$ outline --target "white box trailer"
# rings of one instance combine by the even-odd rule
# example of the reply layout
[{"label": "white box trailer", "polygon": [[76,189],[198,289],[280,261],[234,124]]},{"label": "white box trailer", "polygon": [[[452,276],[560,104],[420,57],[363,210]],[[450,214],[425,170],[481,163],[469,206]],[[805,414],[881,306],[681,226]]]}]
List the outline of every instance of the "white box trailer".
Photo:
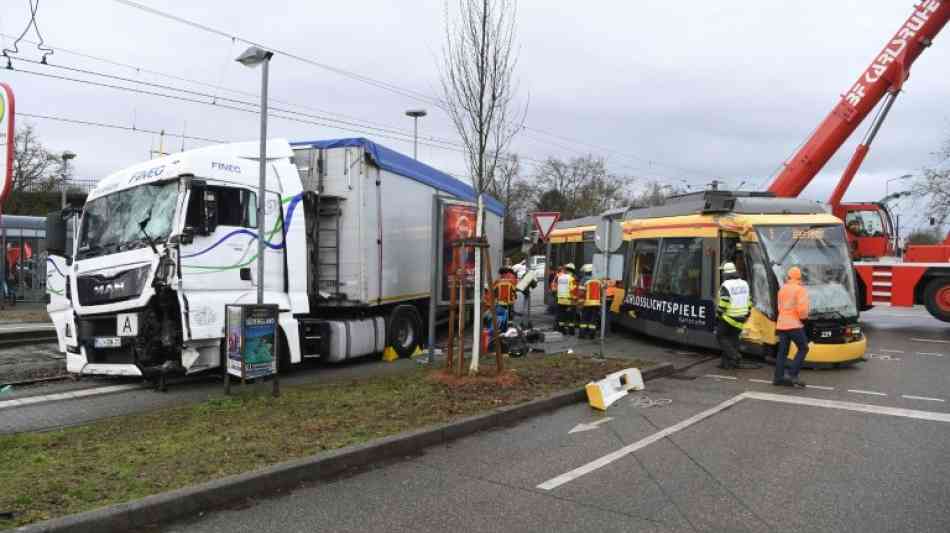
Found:
[{"label": "white box trailer", "polygon": [[[451,199],[475,201],[473,189],[457,179],[397,152],[362,138],[292,143],[294,158],[303,186],[308,224],[308,242],[320,254],[310,258],[312,302],[327,307],[359,305],[374,306],[427,298],[431,290],[432,263],[435,256],[433,197],[438,195]],[[490,197],[486,203],[486,235],[491,245],[492,263],[498,268],[502,257],[503,207]]]},{"label": "white box trailer", "polygon": [[[291,144],[304,192],[303,206],[307,217],[308,255],[308,289],[312,317],[316,320],[303,336],[336,339],[320,355],[334,361],[380,350],[378,342],[374,351],[362,338],[384,340],[380,332],[384,326],[389,342],[401,356],[411,352],[422,333],[433,283],[434,264],[439,255],[437,234],[439,212],[434,210],[434,198],[469,201],[476,199],[472,188],[455,178],[395,151],[362,138],[325,141],[295,142]],[[492,265],[501,266],[504,213],[501,203],[486,196],[486,236],[491,246]],[[367,316],[387,317],[387,321],[366,320]]]},{"label": "white box trailer", "polygon": [[[423,340],[438,253],[438,200],[475,201],[474,189],[457,179],[364,138],[304,142],[268,141],[264,206],[265,269],[263,279],[257,278],[257,200],[259,164],[258,143],[239,143],[206,147],[141,163],[103,178],[88,197],[71,251],[66,252],[65,225],[48,229],[50,254],[62,249],[61,275],[66,301],[56,325],[65,346],[68,371],[82,374],[149,375],[178,372],[192,373],[222,366],[225,304],[255,303],[258,284],[263,284],[265,303],[278,305],[283,366],[310,357],[336,361],[381,351],[389,344],[401,355],[409,355]],[[486,234],[496,269],[501,259],[503,208],[495,199],[486,198]],[[49,225],[58,225],[62,217],[53,216]]]}]

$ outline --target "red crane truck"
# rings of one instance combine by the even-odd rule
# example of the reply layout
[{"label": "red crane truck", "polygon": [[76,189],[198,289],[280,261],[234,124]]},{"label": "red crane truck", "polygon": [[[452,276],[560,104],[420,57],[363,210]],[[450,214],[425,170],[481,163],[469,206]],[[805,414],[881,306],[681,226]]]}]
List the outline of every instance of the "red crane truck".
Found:
[{"label": "red crane truck", "polygon": [[866,135],[855,151],[828,203],[833,214],[845,221],[859,283],[858,304],[864,311],[876,305],[903,306],[923,304],[934,317],[950,323],[950,237],[941,245],[908,247],[902,261],[893,256],[893,223],[884,202],[842,203],[841,199],[855,176],[884,120],[909,76],[912,64],[933,41],[950,18],[950,0],[922,0],[917,2],[911,15],[858,79],[841,97],[838,103],[770,185],[769,191],[780,197],[797,197],[866,117],[878,106],[877,112]]}]

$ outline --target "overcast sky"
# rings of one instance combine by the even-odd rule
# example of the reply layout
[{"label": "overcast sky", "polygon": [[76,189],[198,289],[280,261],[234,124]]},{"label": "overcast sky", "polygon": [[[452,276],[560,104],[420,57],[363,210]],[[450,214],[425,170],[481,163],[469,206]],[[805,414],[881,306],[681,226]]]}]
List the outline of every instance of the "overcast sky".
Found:
[{"label": "overcast sky", "polygon": [[[764,183],[822,119],[912,12],[913,0],[801,0],[720,1],[618,0],[583,3],[551,0],[523,0],[518,8],[519,93],[528,104],[527,130],[516,139],[513,149],[529,161],[591,153],[605,157],[614,173],[699,185],[715,177],[727,178],[729,185]],[[341,2],[216,0],[140,0],[147,5],[271,47],[433,97],[439,94],[438,62],[444,37],[445,4],[439,0]],[[56,51],[49,63],[241,99],[255,98],[148,74],[149,70],[256,94],[260,74],[233,62],[245,45],[108,0],[42,0],[37,18],[44,37]],[[258,116],[248,113],[1,70],[0,78],[14,87],[19,112],[165,131],[221,140],[255,140],[258,134]],[[884,180],[939,163],[933,154],[950,135],[950,36],[942,34],[916,63],[911,77],[846,199],[875,201],[884,195]],[[279,54],[272,62],[270,91],[277,107],[411,133],[411,120],[402,114],[408,108],[426,107],[430,114],[420,122],[420,136],[458,141],[447,116],[433,106]],[[54,149],[76,151],[78,175],[92,179],[148,158],[159,138],[148,134],[21,117],[35,125],[44,143]],[[270,136],[299,140],[365,136],[409,154],[412,141],[382,137],[379,131],[351,131],[272,118]],[[804,193],[809,198],[826,200],[867,124],[863,125]],[[0,20],[0,34],[18,35],[29,20],[28,0],[6,0]],[[466,174],[461,153],[423,144],[419,158],[454,174]],[[101,81],[109,80],[52,67],[19,62],[16,69]],[[139,71],[70,54],[66,49],[138,67]],[[21,44],[21,57],[39,59],[35,46]],[[165,150],[179,150],[181,141],[167,139]],[[891,182],[891,192],[909,183]],[[188,140],[186,148],[207,144]]]}]

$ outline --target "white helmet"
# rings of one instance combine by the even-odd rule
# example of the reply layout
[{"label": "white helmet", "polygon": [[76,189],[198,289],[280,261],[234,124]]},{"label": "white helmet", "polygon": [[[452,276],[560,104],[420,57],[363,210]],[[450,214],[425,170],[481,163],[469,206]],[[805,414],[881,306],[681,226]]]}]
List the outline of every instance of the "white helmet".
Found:
[{"label": "white helmet", "polygon": [[591,264],[586,264],[581,267],[581,272],[584,273],[592,273],[593,271],[593,265]]},{"label": "white helmet", "polygon": [[572,271],[576,270],[574,263],[568,263],[563,267],[567,270],[571,270]]},{"label": "white helmet", "polygon": [[736,274],[737,270],[735,264],[731,262],[727,262],[722,265],[721,269],[724,274]]}]

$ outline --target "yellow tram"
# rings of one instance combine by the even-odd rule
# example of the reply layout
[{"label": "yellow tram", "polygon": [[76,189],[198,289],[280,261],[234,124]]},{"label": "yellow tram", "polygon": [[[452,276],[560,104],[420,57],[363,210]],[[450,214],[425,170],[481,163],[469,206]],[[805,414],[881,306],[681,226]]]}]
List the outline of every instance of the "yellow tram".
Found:
[{"label": "yellow tram", "polygon": [[622,304],[615,306],[613,320],[632,330],[686,344],[714,348],[718,346],[714,333],[716,301],[720,279],[720,266],[729,260],[735,263],[741,275],[749,282],[754,306],[740,338],[743,353],[774,356],[776,344],[776,296],[790,267],[800,266],[811,303],[806,329],[812,344],[806,362],[839,364],[861,360],[867,345],[858,322],[854,276],[842,222],[815,203],[798,199],[775,198],[769,193],[738,193],[723,191],[705,191],[671,198],[666,205],[627,211],[621,224],[626,250]]}]

